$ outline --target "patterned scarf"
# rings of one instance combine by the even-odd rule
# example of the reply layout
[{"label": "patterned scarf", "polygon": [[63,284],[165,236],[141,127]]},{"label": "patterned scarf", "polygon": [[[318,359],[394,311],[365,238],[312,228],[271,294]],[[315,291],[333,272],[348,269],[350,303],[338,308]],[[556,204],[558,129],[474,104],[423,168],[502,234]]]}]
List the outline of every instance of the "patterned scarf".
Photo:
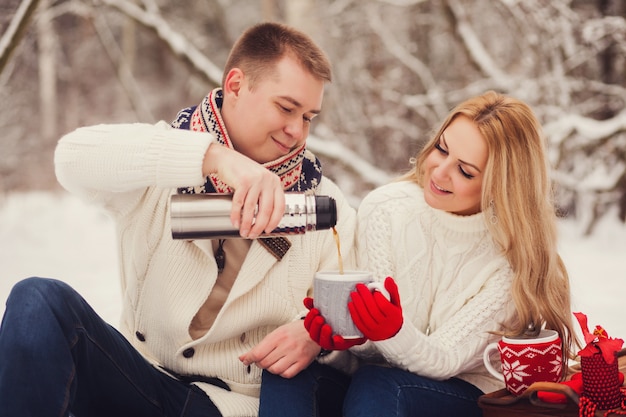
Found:
[{"label": "patterned scarf", "polygon": [[[262,165],[279,176],[285,190],[301,192],[317,189],[322,176],[321,164],[314,154],[306,149],[305,145],[276,160],[264,164]],[[229,137],[220,113],[223,100],[223,94],[221,88],[216,88],[207,95],[199,105],[186,108],[180,111],[171,125],[176,128],[209,133],[213,134],[217,141],[222,145],[232,149],[233,145]],[[204,185],[196,187],[184,187],[177,189],[180,194],[208,193],[233,193],[232,189],[215,175],[211,174],[207,177]]]},{"label": "patterned scarf", "polygon": [[[276,160],[264,164],[262,165],[279,176],[285,191],[292,191],[296,192],[313,191],[317,188],[322,177],[321,165],[316,156],[303,146]],[[223,93],[221,88],[216,88],[207,95],[199,105],[182,109],[171,124],[174,128],[211,133],[221,145],[234,149],[226,129],[220,111],[223,101]],[[178,188],[178,193],[183,194],[210,193],[233,193],[232,189],[215,175],[212,174],[206,177],[205,185],[193,187],[184,187]],[[288,239],[281,237],[273,238],[259,238],[260,243],[273,255],[280,261],[291,245]]]}]

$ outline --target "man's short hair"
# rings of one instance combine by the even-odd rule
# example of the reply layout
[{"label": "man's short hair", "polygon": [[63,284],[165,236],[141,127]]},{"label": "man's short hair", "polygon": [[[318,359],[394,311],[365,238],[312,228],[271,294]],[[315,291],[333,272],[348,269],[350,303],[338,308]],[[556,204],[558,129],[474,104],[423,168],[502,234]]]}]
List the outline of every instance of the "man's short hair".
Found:
[{"label": "man's short hair", "polygon": [[331,82],[332,76],[331,64],[327,56],[321,49],[309,36],[298,30],[283,24],[272,22],[268,22],[255,25],[246,30],[235,43],[225,65],[222,82],[224,86],[226,76],[231,69],[239,67],[250,80],[251,85],[262,78],[273,74],[277,62],[287,54],[291,54],[307,70],[315,77],[326,82]]}]

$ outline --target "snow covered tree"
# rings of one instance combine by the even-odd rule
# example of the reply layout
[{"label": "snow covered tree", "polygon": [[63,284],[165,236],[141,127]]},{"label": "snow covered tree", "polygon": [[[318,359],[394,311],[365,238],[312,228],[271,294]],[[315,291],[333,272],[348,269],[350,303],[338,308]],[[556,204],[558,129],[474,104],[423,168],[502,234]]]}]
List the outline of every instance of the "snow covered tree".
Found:
[{"label": "snow covered tree", "polygon": [[[40,4],[36,20],[9,58],[0,47],[0,62],[7,62],[0,70],[0,123],[12,139],[2,142],[6,157],[0,164],[4,180],[1,189],[49,186],[51,181],[37,182],[36,178],[51,177],[50,164],[39,164],[37,158],[48,158],[60,133],[80,125],[99,122],[171,120],[179,108],[198,102],[207,91],[220,83],[221,69],[232,42],[245,27],[264,19],[280,20],[302,28],[324,47],[334,64],[334,80],[326,95],[323,112],[316,122],[309,145],[323,160],[326,170],[357,203],[366,192],[409,168],[409,160],[456,103],[491,88],[529,102],[543,123],[550,152],[560,212],[579,219],[582,231],[590,234],[595,223],[604,216],[626,217],[626,5],[620,0],[264,0],[191,0],[183,2],[168,0],[49,0]],[[33,130],[31,121],[13,114],[42,114],[35,80],[40,66],[57,65],[56,69],[39,70],[56,76],[57,123],[52,140]],[[7,0],[1,8],[0,33],[4,36],[28,0]],[[39,166],[48,171],[24,178],[15,169],[26,154],[34,171]],[[44,28],[57,40],[47,46],[36,33]],[[33,144],[49,153],[32,157]],[[44,52],[56,58],[42,65]]]}]

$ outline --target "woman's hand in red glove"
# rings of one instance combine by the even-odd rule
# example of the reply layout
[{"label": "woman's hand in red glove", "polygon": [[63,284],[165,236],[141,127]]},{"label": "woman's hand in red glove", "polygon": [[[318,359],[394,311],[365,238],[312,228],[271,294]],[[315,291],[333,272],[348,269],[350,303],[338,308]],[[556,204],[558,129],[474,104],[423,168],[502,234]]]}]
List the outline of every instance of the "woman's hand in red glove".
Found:
[{"label": "woman's hand in red glove", "polygon": [[351,297],[352,301],[347,304],[352,318],[356,326],[363,334],[368,339],[375,341],[385,340],[397,334],[403,323],[403,317],[398,288],[395,282],[391,277],[387,277],[384,283],[385,289],[389,292],[390,296],[389,300],[380,292],[375,290],[371,291],[365,284],[357,284],[356,291],[351,293]]},{"label": "woman's hand in red glove", "polygon": [[340,335],[333,334],[332,328],[325,320],[317,308],[314,308],[313,299],[309,297],[304,299],[304,305],[309,311],[304,320],[304,325],[312,340],[326,350],[346,350],[356,345],[365,344],[366,338],[345,339]]}]

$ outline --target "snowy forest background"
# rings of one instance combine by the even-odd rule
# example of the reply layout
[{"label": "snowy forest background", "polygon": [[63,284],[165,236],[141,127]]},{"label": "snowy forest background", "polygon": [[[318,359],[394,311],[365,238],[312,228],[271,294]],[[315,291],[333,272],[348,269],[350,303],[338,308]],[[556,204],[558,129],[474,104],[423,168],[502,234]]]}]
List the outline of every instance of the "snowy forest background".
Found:
[{"label": "snowy forest background", "polygon": [[334,65],[334,81],[325,94],[323,112],[313,123],[309,146],[322,160],[326,174],[337,181],[356,207],[367,192],[409,168],[409,160],[456,103],[491,88],[525,100],[534,108],[545,128],[561,221],[561,251],[572,278],[574,308],[589,314],[590,325],[603,324],[610,334],[626,338],[626,323],[623,319],[626,259],[626,0],[65,0],[1,0],[0,5],[0,272],[0,315],[13,282],[32,274],[62,278],[79,290],[109,322],[116,323],[120,308],[114,233],[110,219],[61,190],[53,173],[53,151],[59,136],[80,126],[101,123],[170,121],[181,108],[198,103],[207,92],[219,84],[221,69],[232,43],[247,26],[265,20],[283,21],[308,32],[328,53]]},{"label": "snowy forest background", "polygon": [[334,65],[334,81],[327,91],[322,114],[314,123],[309,147],[321,157],[327,174],[338,182],[356,205],[367,191],[409,168],[408,160],[456,103],[491,88],[529,102],[543,123],[548,141],[560,213],[577,221],[582,234],[590,234],[598,220],[607,215],[623,223],[626,217],[626,1],[620,0],[90,0],[3,0],[0,6],[0,150],[0,194],[28,190],[58,190],[52,164],[52,153],[59,136],[79,126],[107,122],[152,122],[172,119],[180,108],[195,104],[219,82],[223,63],[234,40],[248,26],[265,19],[287,22],[309,33],[328,53]]}]

